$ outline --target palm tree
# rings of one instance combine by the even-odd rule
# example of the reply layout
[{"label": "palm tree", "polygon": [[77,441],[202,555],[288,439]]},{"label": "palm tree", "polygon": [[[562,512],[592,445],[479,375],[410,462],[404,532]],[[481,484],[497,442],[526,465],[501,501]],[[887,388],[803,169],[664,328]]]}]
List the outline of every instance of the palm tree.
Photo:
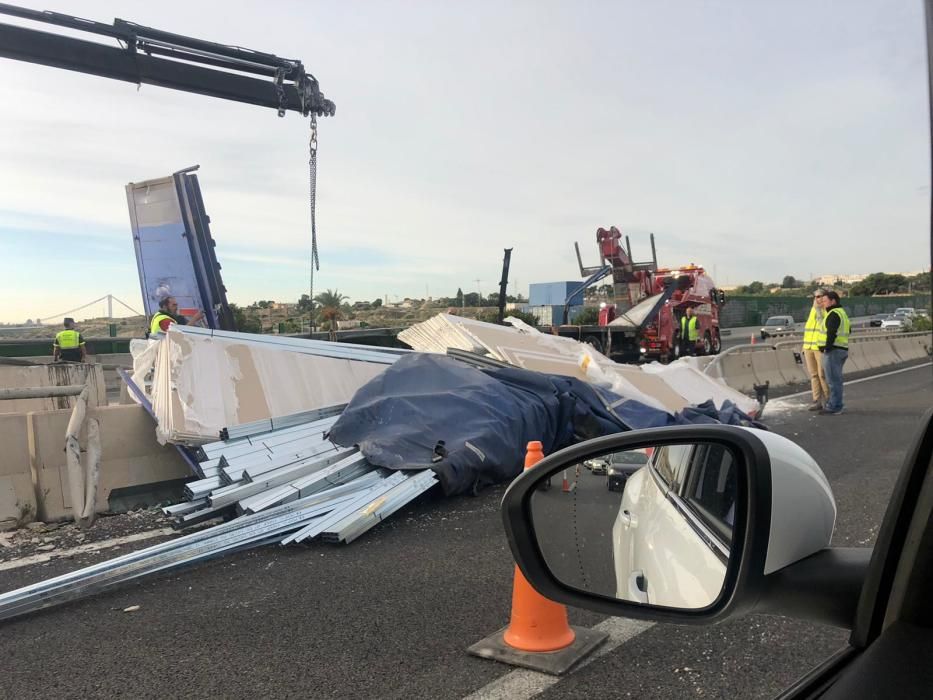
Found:
[{"label": "palm tree", "polygon": [[328,290],[314,297],[314,301],[321,306],[320,315],[320,319],[330,322],[331,337],[335,336],[337,320],[341,317],[341,305],[348,297],[342,294],[337,290]]}]

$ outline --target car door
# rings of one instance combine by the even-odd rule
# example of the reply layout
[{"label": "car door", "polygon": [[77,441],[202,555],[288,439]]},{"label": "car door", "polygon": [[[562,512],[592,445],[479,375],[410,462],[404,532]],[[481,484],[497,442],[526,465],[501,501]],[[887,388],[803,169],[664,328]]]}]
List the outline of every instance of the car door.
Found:
[{"label": "car door", "polygon": [[[697,513],[699,508],[696,502],[716,492],[708,484],[709,478],[702,470],[709,457],[705,451],[690,445],[673,445],[658,450],[648,467],[634,474],[626,488],[613,533],[617,559],[616,572],[618,595],[627,599],[659,605],[700,608],[714,601],[721,588],[728,552],[714,532]],[[690,484],[692,501],[685,500],[683,489]],[[722,504],[710,502],[710,509],[721,508]],[[705,544],[698,548],[697,540]],[[698,478],[690,477],[696,471]]]}]

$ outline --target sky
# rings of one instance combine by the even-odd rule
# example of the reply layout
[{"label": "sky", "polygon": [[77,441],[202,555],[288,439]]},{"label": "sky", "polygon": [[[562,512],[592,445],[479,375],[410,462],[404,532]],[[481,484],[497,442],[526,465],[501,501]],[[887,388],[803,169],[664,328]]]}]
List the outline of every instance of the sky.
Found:
[{"label": "sky", "polygon": [[[173,2],[19,0],[20,4],[110,23],[116,17],[172,32],[300,59],[337,106],[336,116],[320,120],[317,213],[321,267],[314,290],[335,289],[355,299],[453,296],[458,291],[497,291],[504,247],[513,248],[509,291],[527,295],[529,283],[580,278],[572,243],[579,242],[587,266],[598,262],[594,231],[614,224],[630,235],[636,259],[650,258],[649,232],[656,234],[660,265],[703,264],[721,286],[815,275],[920,271],[930,266],[930,150],[922,3],[918,0],[786,1],[493,1]],[[272,110],[0,58],[0,323],[51,316],[108,294],[142,308],[124,186],[200,163],[198,174],[231,302],[294,301],[309,287],[308,121],[293,112],[280,119]]]}]

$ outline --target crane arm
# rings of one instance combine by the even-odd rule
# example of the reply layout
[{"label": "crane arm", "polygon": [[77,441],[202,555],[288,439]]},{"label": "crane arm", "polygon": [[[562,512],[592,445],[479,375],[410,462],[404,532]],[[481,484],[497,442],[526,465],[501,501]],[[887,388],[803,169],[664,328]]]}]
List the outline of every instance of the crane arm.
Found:
[{"label": "crane arm", "polygon": [[336,106],[321,93],[317,80],[305,70],[301,62],[251,50],[192,38],[139,25],[118,19],[111,25],[47,11],[38,11],[0,3],[0,13],[49,25],[62,27],[116,40],[116,46],[0,22],[0,56],[138,84],[147,84],[277,109],[280,117],[287,111],[296,111],[305,116],[333,116]]}]

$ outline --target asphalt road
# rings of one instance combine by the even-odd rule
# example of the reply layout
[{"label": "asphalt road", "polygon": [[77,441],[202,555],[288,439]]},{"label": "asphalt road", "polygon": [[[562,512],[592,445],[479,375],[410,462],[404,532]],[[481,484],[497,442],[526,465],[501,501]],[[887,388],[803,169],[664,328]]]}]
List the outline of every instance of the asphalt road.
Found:
[{"label": "asphalt road", "polygon": [[559,580],[581,590],[614,597],[617,591],[612,538],[612,529],[621,504],[622,491],[608,491],[606,475],[593,474],[581,464],[580,470],[568,469],[568,483],[571,489],[567,494],[560,489],[560,479],[554,479],[555,488],[545,491],[535,491],[531,505],[532,515],[546,561]]},{"label": "asphalt road", "polygon": [[[263,547],[128,585],[109,593],[0,625],[0,669],[5,697],[26,698],[72,697],[375,698],[463,698],[491,684],[535,677],[514,675],[509,667],[466,655],[465,648],[508,623],[513,567],[498,515],[502,486],[473,497],[446,499],[427,497],[348,546]],[[846,631],[773,616],[752,615],[713,627],[691,628],[666,625],[630,628],[631,638],[555,684],[540,683],[543,698],[683,698],[687,697],[768,698],[844,644]],[[933,403],[933,371],[926,367],[846,387],[846,414],[828,418],[804,411],[806,396],[770,403],[767,418],[772,429],[796,441],[815,456],[832,484],[839,508],[835,544],[868,547],[874,539],[898,470],[924,410]],[[0,571],[0,590],[8,590],[102,559],[97,555]],[[571,622],[582,625],[606,624],[601,616],[571,609]],[[498,688],[482,697],[530,697]]]}]

